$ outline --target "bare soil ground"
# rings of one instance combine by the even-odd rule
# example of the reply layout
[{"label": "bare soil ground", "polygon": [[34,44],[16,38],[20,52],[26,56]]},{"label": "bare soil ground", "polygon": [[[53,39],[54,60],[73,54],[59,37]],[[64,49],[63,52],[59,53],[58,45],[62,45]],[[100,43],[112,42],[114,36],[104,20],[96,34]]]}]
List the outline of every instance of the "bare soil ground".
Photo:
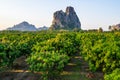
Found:
[{"label": "bare soil ground", "polygon": [[[104,80],[103,77],[103,73],[101,72],[96,72],[94,73],[89,70],[89,66],[88,66],[87,62],[85,62],[81,56],[77,55],[75,56],[71,59],[69,64],[65,67],[63,73],[61,73],[61,78],[58,80]],[[17,63],[19,63],[21,62],[21,64],[17,65],[16,68],[14,67],[15,69],[4,71],[6,72],[0,72],[0,80],[42,80],[40,74],[41,73],[33,73],[28,70],[28,67],[25,61],[26,58],[22,57],[23,58],[19,58],[18,61],[16,60],[16,64]]]},{"label": "bare soil ground", "polygon": [[70,62],[72,62],[68,64],[65,68],[64,72],[62,74],[63,78],[62,76],[63,79],[61,80],[104,80],[103,77],[103,73],[101,72],[94,72],[94,73],[89,70],[89,68],[88,63],[84,61],[84,59],[79,55],[77,55],[73,57]]}]

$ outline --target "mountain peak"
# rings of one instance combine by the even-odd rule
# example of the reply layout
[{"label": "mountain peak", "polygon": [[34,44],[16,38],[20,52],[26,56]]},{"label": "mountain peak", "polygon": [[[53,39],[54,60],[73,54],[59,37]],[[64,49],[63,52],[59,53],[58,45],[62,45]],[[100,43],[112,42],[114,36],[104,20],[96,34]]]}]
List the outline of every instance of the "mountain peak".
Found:
[{"label": "mountain peak", "polygon": [[25,31],[36,31],[37,29],[34,25],[30,24],[26,21],[24,21],[16,25],[13,26],[13,27],[6,29],[8,30],[12,30]]},{"label": "mountain peak", "polygon": [[73,7],[69,6],[66,8],[66,14],[73,13],[75,13],[75,11]]},{"label": "mountain peak", "polygon": [[19,24],[22,24],[26,25],[30,24],[26,21],[24,21]]},{"label": "mountain peak", "polygon": [[79,28],[80,29],[81,28],[81,24],[77,15],[76,14],[76,13],[73,7],[69,6],[66,8],[66,12],[61,11],[63,10],[57,11],[55,12],[53,16],[53,19],[52,24],[50,28],[51,29],[53,30],[56,29],[54,30],[59,29],[57,30],[62,29],[66,29],[70,30],[75,28]]}]

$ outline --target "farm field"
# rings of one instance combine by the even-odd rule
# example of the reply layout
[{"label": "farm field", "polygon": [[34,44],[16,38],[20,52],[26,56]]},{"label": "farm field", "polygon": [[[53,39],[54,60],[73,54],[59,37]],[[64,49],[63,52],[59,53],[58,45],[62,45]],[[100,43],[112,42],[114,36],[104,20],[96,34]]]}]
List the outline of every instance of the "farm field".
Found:
[{"label": "farm field", "polygon": [[119,80],[120,78],[120,33],[119,31],[111,32],[94,32],[96,31],[90,32],[86,32],[82,31],[78,32],[74,31],[46,31],[30,32],[10,31],[1,31],[0,34],[0,80]]}]

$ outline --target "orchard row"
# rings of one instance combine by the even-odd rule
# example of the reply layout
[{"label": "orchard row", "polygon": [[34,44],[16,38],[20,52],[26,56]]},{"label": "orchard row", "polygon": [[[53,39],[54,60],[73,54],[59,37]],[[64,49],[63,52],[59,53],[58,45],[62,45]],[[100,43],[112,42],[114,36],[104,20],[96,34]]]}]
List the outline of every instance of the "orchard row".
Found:
[{"label": "orchard row", "polygon": [[120,32],[101,32],[103,33],[97,32],[82,32],[62,31],[51,31],[31,32],[27,32],[9,31],[2,31],[4,32],[0,32],[0,68],[1,72],[2,70],[13,66],[13,61],[21,56],[27,56],[27,60],[26,58],[27,63],[29,66],[30,71],[35,72],[41,72],[44,80],[52,79],[59,76],[60,74],[64,69],[64,68],[69,62],[73,55],[79,54],[88,62],[90,70],[94,72],[97,71],[101,71],[105,73],[105,80],[119,80],[120,78],[120,74],[116,74],[119,73],[120,73]]}]

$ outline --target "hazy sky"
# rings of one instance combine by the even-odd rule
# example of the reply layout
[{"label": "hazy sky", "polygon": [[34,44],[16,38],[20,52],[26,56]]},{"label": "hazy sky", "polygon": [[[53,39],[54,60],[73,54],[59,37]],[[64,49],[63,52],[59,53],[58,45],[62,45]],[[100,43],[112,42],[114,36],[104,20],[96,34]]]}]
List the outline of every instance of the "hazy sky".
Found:
[{"label": "hazy sky", "polygon": [[120,23],[120,9],[119,11],[120,5],[120,0],[0,0],[0,30],[5,28],[10,27],[23,21],[27,21],[32,24],[36,25],[36,27],[41,27],[45,25],[46,26],[50,26],[52,22],[53,13],[58,10],[65,10],[67,6],[72,6],[74,7],[77,14],[80,20],[82,25],[82,29],[89,29],[102,27],[103,29],[107,30],[109,25],[116,24]]}]

